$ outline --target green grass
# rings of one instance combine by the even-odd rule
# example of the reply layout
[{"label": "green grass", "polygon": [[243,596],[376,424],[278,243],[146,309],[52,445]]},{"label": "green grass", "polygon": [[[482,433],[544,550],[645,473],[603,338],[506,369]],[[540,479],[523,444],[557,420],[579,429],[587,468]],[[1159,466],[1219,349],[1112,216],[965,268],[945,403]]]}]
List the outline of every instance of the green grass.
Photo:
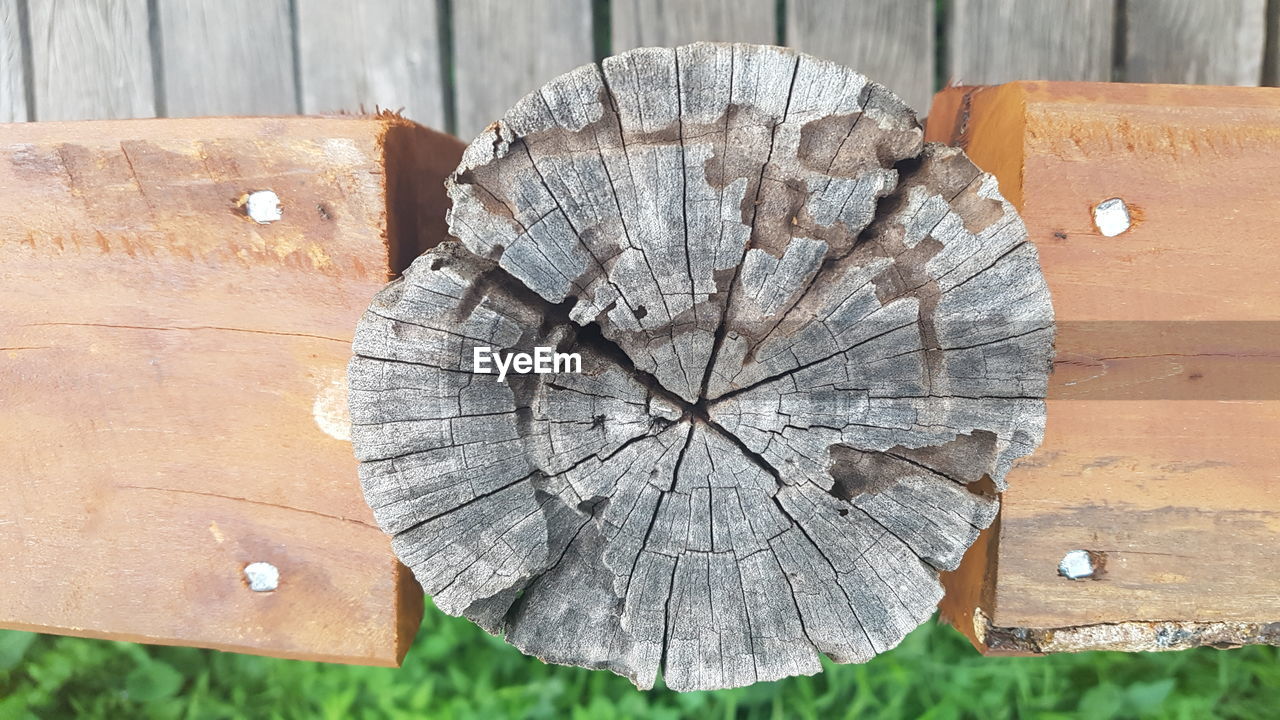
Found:
[{"label": "green grass", "polygon": [[726,691],[679,694],[662,689],[644,693],[608,672],[549,666],[525,656],[463,620],[448,617],[429,606],[422,630],[402,669],[377,669],[280,660],[184,648],[171,648],[0,631],[0,718],[231,718],[562,718],[602,720],[613,718],[846,718],[1077,717],[1274,718],[1280,707],[1280,664],[1276,647],[1250,647],[1226,652],[1207,648],[1164,654],[1093,653],[1035,658],[982,658],[952,628],[929,623],[912,633],[898,648],[862,666],[827,665],[822,674]]}]

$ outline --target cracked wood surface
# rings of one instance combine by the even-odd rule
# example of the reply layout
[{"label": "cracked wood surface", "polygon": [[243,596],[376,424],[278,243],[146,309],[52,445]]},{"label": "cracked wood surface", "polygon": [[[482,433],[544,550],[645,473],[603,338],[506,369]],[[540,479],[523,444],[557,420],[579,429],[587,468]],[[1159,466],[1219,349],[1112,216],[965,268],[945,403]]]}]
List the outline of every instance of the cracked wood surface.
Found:
[{"label": "cracked wood surface", "polygon": [[[356,486],[346,420],[345,368],[355,321],[397,264],[445,234],[443,179],[459,160],[462,144],[390,116],[331,119],[214,119],[27,123],[0,127],[0,287],[0,452],[6,463],[0,494],[0,627],[352,663],[397,665],[421,621],[422,596],[409,572],[398,563]],[[276,192],[284,203],[282,220],[259,226],[235,206],[238,196],[264,188]],[[242,569],[251,562],[270,562],[281,572],[278,590],[260,594],[247,588]]]},{"label": "cracked wood surface", "polygon": [[[965,549],[993,519],[1009,466],[1039,443],[1054,324],[1049,296],[1021,221],[988,177],[957,150],[924,142],[914,115],[890,92],[848,68],[774,46],[705,44],[636,50],[566,73],[526,97],[471,144],[450,183],[452,241],[429,251],[377,296],[358,326],[349,373],[352,430],[364,489],[377,521],[440,609],[469,619],[547,661],[613,670],[647,689],[659,674],[677,690],[732,687],[820,670],[819,657],[858,663],[892,647],[932,613],[942,594],[938,572],[956,567]],[[477,345],[524,353],[539,345],[582,354],[582,373],[498,376],[471,372]]]}]

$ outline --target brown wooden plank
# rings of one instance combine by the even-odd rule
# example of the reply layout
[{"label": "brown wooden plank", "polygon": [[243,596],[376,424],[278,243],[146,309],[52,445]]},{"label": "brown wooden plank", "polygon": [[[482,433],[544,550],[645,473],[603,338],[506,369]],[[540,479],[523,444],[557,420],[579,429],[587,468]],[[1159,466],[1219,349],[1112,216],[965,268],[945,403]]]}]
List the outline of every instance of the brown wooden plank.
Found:
[{"label": "brown wooden plank", "polygon": [[[0,457],[6,458],[7,490],[0,494],[0,626],[314,659],[389,665],[402,658],[420,618],[421,594],[394,556],[361,496],[345,413],[345,370],[356,319],[393,269],[444,234],[442,180],[460,158],[460,144],[396,118],[156,120],[0,126],[0,187],[11,197],[0,208],[0,392]],[[283,219],[259,225],[235,205],[245,193],[268,189],[280,195]],[[278,590],[258,593],[247,588],[243,569],[251,562],[272,562],[281,572]]]},{"label": "brown wooden plank", "polygon": [[32,82],[36,120],[150,117],[156,113],[146,0],[102,0],[98,2],[77,3],[54,0],[29,0],[32,49]]},{"label": "brown wooden plank", "polygon": [[632,48],[654,46],[671,47],[698,41],[716,41],[772,44],[776,43],[776,21],[775,2],[770,0],[618,0],[611,5],[612,52],[616,54]]},{"label": "brown wooden plank", "polygon": [[[1280,642],[1271,624],[1280,619],[1280,582],[1273,573],[1280,534],[1280,494],[1275,492],[1280,450],[1271,440],[1280,429],[1280,291],[1274,279],[1280,242],[1267,230],[1279,219],[1268,192],[1280,179],[1280,99],[1269,89],[1075,83],[1016,83],[988,89],[956,88],[939,94],[928,135],[933,140],[958,140],[978,163],[998,175],[1003,192],[1019,206],[1052,290],[1059,331],[1044,445],[1011,473],[998,527],[950,579],[944,614],[991,650],[1019,652],[1100,648],[1146,650],[1215,643]],[[1102,236],[1093,222],[1094,207],[1113,196],[1127,202],[1132,227],[1113,237]],[[1097,580],[1071,580],[1057,574],[1058,562],[1072,549],[1090,550],[1105,564]]]},{"label": "brown wooden plank", "polygon": [[786,9],[786,44],[816,55],[849,65],[895,92],[922,116],[926,113],[934,89],[935,61],[934,2],[930,0],[869,0],[859,2],[846,2],[842,0],[791,0]]},{"label": "brown wooden plank", "polygon": [[950,84],[992,84],[1018,80],[1110,80],[1112,71],[1114,22],[1114,0],[1074,0],[1070,2],[1035,3],[1018,0],[955,0],[951,3],[948,20],[948,74]]},{"label": "brown wooden plank", "polygon": [[289,0],[190,0],[185,2],[157,4],[165,98],[165,113],[172,117],[263,114],[293,114],[299,111],[294,75],[293,34]]},{"label": "brown wooden plank", "polygon": [[19,0],[0,0],[0,122],[24,121],[28,119],[28,112],[26,98],[26,82],[23,65],[23,54],[21,24],[22,20],[20,9]]},{"label": "brown wooden plank", "polygon": [[453,4],[453,60],[455,68],[456,134],[465,139],[473,138],[487,125],[499,119],[517,100],[559,74],[593,61],[591,0],[471,0]]},{"label": "brown wooden plank", "polygon": [[406,117],[433,127],[443,128],[445,123],[440,44],[436,3],[417,0],[375,0],[355,3],[344,0],[310,0],[297,4],[300,78],[303,112],[314,113],[379,108],[402,109]]},{"label": "brown wooden plank", "polygon": [[1126,5],[1126,43],[1124,79],[1133,82],[1162,83],[1179,83],[1251,86],[1261,84],[1266,20],[1266,0],[1219,0],[1213,3],[1194,0],[1127,0]]}]

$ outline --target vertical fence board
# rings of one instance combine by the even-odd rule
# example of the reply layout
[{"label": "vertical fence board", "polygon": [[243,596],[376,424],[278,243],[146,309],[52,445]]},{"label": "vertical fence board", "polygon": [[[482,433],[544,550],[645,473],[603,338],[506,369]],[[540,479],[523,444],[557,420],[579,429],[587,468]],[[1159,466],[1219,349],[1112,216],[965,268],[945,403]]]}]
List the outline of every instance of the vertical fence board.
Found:
[{"label": "vertical fence board", "polygon": [[1020,0],[952,0],[948,32],[949,81],[954,84],[992,84],[1018,80],[1074,80],[1105,81],[1111,79],[1115,25],[1114,0],[1072,0],[1068,2],[1027,2]]},{"label": "vertical fence board", "polygon": [[1280,85],[1280,0],[1267,3],[1267,21],[1262,84],[1268,86]]},{"label": "vertical fence board", "polygon": [[155,116],[155,99],[148,26],[149,19],[146,0],[96,0],[89,2],[67,2],[56,0],[29,0],[32,49],[32,78],[36,120],[148,117]]},{"label": "vertical fence board", "polygon": [[934,0],[863,0],[859,2],[840,0],[791,0],[787,4],[786,26],[787,44],[815,55],[846,64],[883,84],[896,93],[923,116],[927,111],[934,88],[935,51]]},{"label": "vertical fence board", "polygon": [[346,0],[306,0],[297,5],[299,61],[303,113],[403,108],[404,115],[422,124],[443,129],[445,122],[443,77],[440,64],[441,50],[436,2],[429,0],[369,0],[363,3]]},{"label": "vertical fence board", "polygon": [[291,114],[299,111],[294,76],[292,21],[288,0],[186,0],[157,3],[164,82],[166,114],[176,117],[203,115]]},{"label": "vertical fence board", "polygon": [[21,20],[18,6],[19,0],[0,0],[0,122],[27,121],[26,85],[24,75],[21,33]]},{"label": "vertical fence board", "polygon": [[1213,2],[1198,0],[1126,0],[1126,47],[1124,77],[1127,81],[1227,85],[1257,85],[1261,82],[1266,20],[1266,0],[1217,0]]},{"label": "vertical fence board", "polygon": [[614,0],[612,7],[612,53],[617,53],[637,47],[656,46],[675,46],[701,40],[769,44],[776,43],[776,5],[774,0]]},{"label": "vertical fence board", "polygon": [[591,0],[464,0],[453,3],[453,49],[456,84],[457,133],[465,140],[473,138],[490,123],[498,119],[520,98],[560,74],[593,60]]}]

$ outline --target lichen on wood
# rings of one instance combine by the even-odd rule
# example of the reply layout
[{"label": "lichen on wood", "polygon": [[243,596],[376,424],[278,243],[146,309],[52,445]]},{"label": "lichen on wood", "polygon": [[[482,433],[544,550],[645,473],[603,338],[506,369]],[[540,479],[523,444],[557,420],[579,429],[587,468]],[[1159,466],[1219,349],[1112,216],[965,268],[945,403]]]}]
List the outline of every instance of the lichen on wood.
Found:
[{"label": "lichen on wood", "polygon": [[[680,48],[643,48],[567,73],[526,97],[471,144],[448,186],[456,239],[426,253],[376,298],[358,328],[349,375],[353,436],[366,496],[398,553],[442,610],[469,618],[525,652],[552,662],[613,670],[648,689],[660,674],[674,690],[723,688],[819,671],[819,656],[860,663],[890,648],[931,614],[942,594],[938,572],[954,568],[979,531],[993,520],[1009,466],[1040,443],[1053,332],[1050,298],[1024,227],[995,184],[957,149],[924,143],[915,115],[888,90],[845,67],[777,47],[701,43]],[[472,372],[474,347],[528,353],[541,346],[582,355],[582,372],[498,376]]]}]

